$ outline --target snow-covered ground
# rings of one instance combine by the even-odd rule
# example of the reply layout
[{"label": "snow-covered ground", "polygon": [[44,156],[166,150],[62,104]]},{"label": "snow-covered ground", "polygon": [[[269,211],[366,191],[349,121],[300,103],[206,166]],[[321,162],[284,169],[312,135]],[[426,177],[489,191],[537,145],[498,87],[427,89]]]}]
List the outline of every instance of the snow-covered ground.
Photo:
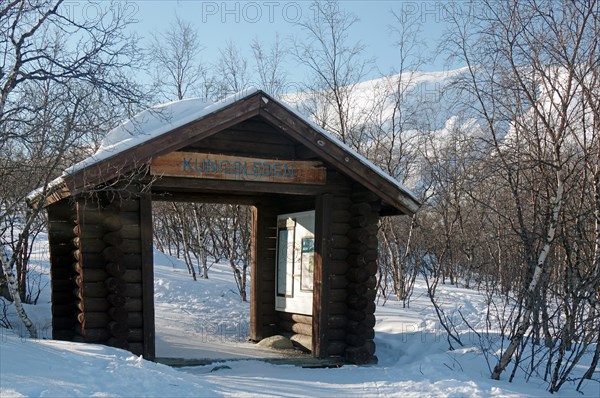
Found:
[{"label": "snow-covered ground", "polygon": [[[487,362],[465,326],[461,326],[466,347],[451,351],[425,293],[425,285],[417,282],[410,308],[402,308],[402,304],[391,300],[377,309],[376,337],[378,365],[360,367],[347,365],[340,368],[311,369],[285,365],[276,365],[257,360],[230,360],[212,365],[176,368],[147,361],[126,351],[103,346],[41,339],[33,341],[19,336],[18,321],[13,319],[16,330],[0,329],[0,397],[21,396],[66,397],[70,396],[121,397],[156,396],[169,397],[192,396],[319,396],[476,397],[550,396],[545,382],[535,375],[527,384],[518,373],[514,382],[491,380]],[[180,356],[196,357],[207,352],[207,347],[215,351],[230,350],[221,356],[252,356],[254,347],[245,342],[249,319],[249,305],[239,301],[231,272],[226,265],[214,265],[209,272],[210,280],[192,281],[181,261],[155,252],[155,276],[157,347],[158,356]],[[462,314],[475,327],[481,323],[484,315],[484,297],[473,290],[441,286],[437,292],[449,306],[461,309]],[[49,287],[46,287],[37,306],[26,306],[27,310],[47,338],[50,333]],[[596,371],[595,380],[583,384],[583,396],[600,397],[600,375]],[[581,396],[572,384],[567,384],[556,396]],[[47,264],[42,261],[40,267],[47,281]],[[589,364],[589,357],[582,363]]]}]

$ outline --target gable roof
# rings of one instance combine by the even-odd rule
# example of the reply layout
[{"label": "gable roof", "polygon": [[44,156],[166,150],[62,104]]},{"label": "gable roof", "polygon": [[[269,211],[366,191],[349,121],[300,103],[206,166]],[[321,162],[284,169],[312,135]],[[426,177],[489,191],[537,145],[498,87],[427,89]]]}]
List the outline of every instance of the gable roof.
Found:
[{"label": "gable roof", "polygon": [[[255,116],[260,117],[311,150],[319,157],[347,176],[373,192],[386,204],[402,214],[412,214],[419,208],[419,202],[407,188],[325,130],[291,107],[259,90],[249,89],[235,94],[221,101],[209,103],[196,99],[182,100],[149,108],[109,132],[98,151],[92,156],[65,170],[62,176],[50,183],[57,200],[77,193],[111,180],[148,162],[154,157],[164,155],[194,143]],[[29,202],[35,202],[36,191],[29,195]]]}]

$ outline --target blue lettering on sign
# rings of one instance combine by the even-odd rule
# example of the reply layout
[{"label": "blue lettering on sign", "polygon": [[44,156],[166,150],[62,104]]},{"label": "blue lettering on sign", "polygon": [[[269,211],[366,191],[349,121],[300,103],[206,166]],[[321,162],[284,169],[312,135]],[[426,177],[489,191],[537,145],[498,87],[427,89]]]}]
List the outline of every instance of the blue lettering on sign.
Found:
[{"label": "blue lettering on sign", "polygon": [[226,175],[235,175],[265,177],[293,178],[295,175],[294,163],[272,162],[247,162],[223,160],[218,160],[191,158],[182,158],[182,171],[186,173],[195,173],[207,175],[215,175],[219,174]]},{"label": "blue lettering on sign", "polygon": [[192,159],[185,159],[184,157],[183,162],[183,171],[185,172],[187,171],[192,172],[194,171],[191,165],[191,163]]}]

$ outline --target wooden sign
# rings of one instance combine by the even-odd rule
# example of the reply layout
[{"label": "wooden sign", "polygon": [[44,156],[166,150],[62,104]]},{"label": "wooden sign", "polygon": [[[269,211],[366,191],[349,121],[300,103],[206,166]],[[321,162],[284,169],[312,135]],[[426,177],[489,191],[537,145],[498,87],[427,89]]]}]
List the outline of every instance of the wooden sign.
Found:
[{"label": "wooden sign", "polygon": [[151,160],[151,174],[157,176],[190,177],[194,178],[268,182],[306,184],[318,184],[322,185],[326,183],[326,170],[322,163],[317,161],[276,160],[212,154],[185,152],[174,152]]}]

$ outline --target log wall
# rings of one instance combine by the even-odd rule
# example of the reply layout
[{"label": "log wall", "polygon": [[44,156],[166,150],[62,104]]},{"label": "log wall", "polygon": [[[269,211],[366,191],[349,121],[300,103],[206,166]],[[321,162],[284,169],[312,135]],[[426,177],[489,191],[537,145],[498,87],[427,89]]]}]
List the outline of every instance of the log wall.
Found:
[{"label": "log wall", "polygon": [[[105,195],[100,194],[91,196],[79,196],[75,202],[75,218],[70,241],[71,254],[73,261],[70,266],[72,287],[71,306],[75,308],[69,336],[65,333],[65,339],[82,342],[99,343],[130,350],[133,354],[154,358],[154,341],[148,342],[148,337],[153,338],[153,319],[148,318],[148,305],[152,306],[151,314],[153,315],[152,286],[148,289],[144,284],[148,278],[147,272],[142,265],[148,262],[147,251],[143,250],[144,233],[142,226],[142,200],[134,195],[109,197]],[[151,261],[150,257],[150,278],[152,278]]]},{"label": "log wall", "polygon": [[50,266],[52,301],[52,339],[72,341],[75,335],[75,327],[79,310],[74,299],[73,291],[76,287],[75,280],[77,273],[72,267],[76,260],[73,254],[76,248],[73,242],[75,236],[75,212],[74,203],[67,198],[54,203],[47,208],[48,220],[48,234],[50,249]]},{"label": "log wall", "polygon": [[350,215],[346,237],[348,241],[348,254],[346,258],[347,269],[346,274],[345,313],[347,320],[345,341],[347,345],[345,352],[346,360],[352,363],[361,364],[376,362],[374,336],[376,283],[377,261],[377,227],[381,206],[381,202],[376,195],[357,186],[351,196]]},{"label": "log wall", "polygon": [[346,329],[348,323],[346,302],[348,283],[346,279],[346,274],[349,268],[346,260],[350,249],[350,241],[347,236],[350,227],[349,223],[351,218],[350,209],[352,203],[348,195],[340,196],[334,196],[330,220],[330,257],[328,293],[326,295],[328,309],[327,324],[327,339],[326,348],[327,356],[334,357],[344,356],[347,348],[346,337],[347,333]]}]

